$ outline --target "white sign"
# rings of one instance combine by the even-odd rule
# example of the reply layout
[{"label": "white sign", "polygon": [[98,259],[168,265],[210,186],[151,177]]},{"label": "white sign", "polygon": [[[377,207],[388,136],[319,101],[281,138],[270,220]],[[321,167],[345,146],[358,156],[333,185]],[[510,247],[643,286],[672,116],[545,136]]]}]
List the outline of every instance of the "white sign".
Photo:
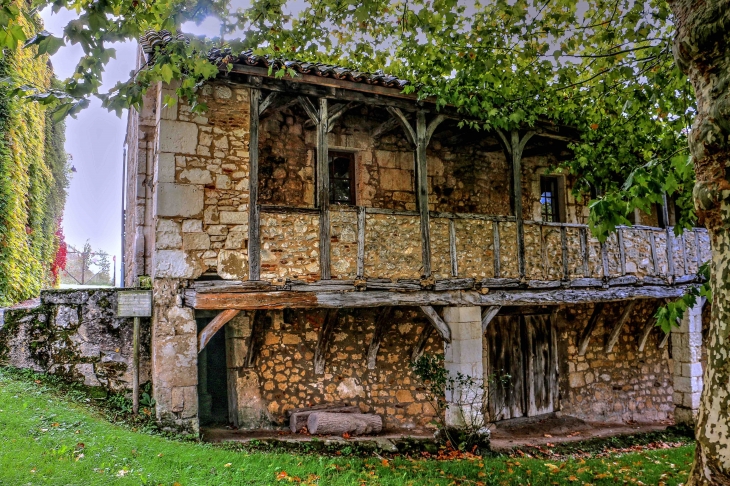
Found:
[{"label": "white sign", "polygon": [[152,317],[152,291],[132,290],[134,291],[120,291],[117,295],[117,317]]}]

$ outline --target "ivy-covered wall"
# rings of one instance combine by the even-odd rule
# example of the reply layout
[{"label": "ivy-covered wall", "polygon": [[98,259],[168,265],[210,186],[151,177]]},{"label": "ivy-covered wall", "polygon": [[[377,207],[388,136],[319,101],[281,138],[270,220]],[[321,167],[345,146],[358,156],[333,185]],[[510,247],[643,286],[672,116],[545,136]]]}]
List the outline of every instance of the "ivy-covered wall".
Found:
[{"label": "ivy-covered wall", "polygon": [[[54,283],[50,269],[58,247],[57,231],[63,211],[68,183],[67,159],[64,149],[64,122],[53,123],[48,110],[37,103],[10,97],[6,86],[0,86],[0,307],[39,295],[41,289]],[[11,53],[5,52],[0,61],[0,77],[9,77],[21,84],[29,85],[41,90],[48,89],[53,81],[52,68],[46,55],[36,57],[36,46]],[[39,27],[26,23],[23,28],[29,39]]]}]

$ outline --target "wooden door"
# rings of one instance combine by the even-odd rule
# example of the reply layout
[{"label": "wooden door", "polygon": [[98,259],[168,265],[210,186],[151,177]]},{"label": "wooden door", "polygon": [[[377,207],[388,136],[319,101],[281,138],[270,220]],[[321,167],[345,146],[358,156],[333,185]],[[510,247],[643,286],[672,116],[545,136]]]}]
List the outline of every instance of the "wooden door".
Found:
[{"label": "wooden door", "polygon": [[548,315],[535,315],[525,316],[497,316],[489,325],[486,336],[487,344],[487,376],[490,381],[490,410],[496,420],[543,414],[558,410],[558,375],[556,334]]}]

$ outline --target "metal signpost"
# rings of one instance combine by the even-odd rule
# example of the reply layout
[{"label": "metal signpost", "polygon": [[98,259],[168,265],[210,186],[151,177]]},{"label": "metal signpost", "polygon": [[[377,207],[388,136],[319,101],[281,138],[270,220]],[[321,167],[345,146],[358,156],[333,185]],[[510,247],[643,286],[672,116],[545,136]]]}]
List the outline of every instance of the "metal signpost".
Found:
[{"label": "metal signpost", "polygon": [[147,290],[131,290],[118,292],[117,309],[117,317],[134,317],[133,332],[133,368],[132,372],[133,404],[133,413],[137,415],[139,408],[139,340],[140,326],[139,321],[140,317],[152,317],[152,292]]}]

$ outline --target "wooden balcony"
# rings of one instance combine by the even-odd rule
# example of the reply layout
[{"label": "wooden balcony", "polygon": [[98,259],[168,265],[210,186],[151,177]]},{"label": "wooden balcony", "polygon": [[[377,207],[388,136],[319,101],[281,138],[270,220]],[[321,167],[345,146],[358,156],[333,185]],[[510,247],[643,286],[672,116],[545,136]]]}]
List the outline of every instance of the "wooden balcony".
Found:
[{"label": "wooden balcony", "polygon": [[[323,306],[360,306],[383,305],[396,301],[402,305],[453,305],[461,303],[475,305],[604,301],[631,298],[673,298],[682,294],[686,285],[696,282],[698,267],[711,256],[707,230],[695,229],[676,236],[673,230],[643,226],[621,227],[602,245],[590,232],[586,225],[524,221],[524,245],[517,244],[518,224],[514,217],[430,212],[429,225],[432,275],[424,278],[419,213],[359,207],[332,207],[330,211],[330,280],[320,280],[319,210],[313,209],[275,207],[261,207],[261,281],[197,282],[187,296],[190,304],[198,308],[248,307],[255,304],[220,300],[226,292],[258,294],[256,305],[262,308]],[[217,300],[203,301],[201,293],[219,294]],[[280,299],[282,291],[300,292],[299,296]],[[348,292],[370,295],[337,297],[331,295]],[[377,296],[372,292],[391,293]]]}]

